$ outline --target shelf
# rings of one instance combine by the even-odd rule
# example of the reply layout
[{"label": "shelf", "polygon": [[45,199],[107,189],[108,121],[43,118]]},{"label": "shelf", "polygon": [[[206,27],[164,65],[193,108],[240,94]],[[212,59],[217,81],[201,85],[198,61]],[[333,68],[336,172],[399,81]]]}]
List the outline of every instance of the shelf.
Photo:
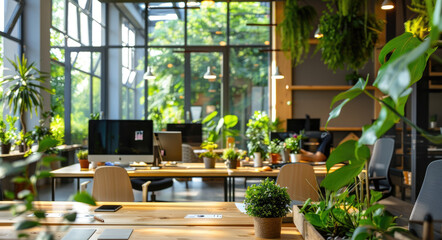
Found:
[{"label": "shelf", "polygon": [[[349,132],[362,131],[362,128],[360,127],[329,127],[328,126],[327,131],[334,132],[340,131],[347,132],[347,131]],[[325,128],[323,127],[320,128],[321,131],[325,131]]]},{"label": "shelf", "polygon": [[[286,89],[290,90],[303,91],[344,91],[349,89],[353,87],[354,86],[338,85],[333,86],[331,85],[294,85],[292,86],[286,85]],[[367,85],[366,90],[376,90],[377,88],[372,86],[368,86]]]}]

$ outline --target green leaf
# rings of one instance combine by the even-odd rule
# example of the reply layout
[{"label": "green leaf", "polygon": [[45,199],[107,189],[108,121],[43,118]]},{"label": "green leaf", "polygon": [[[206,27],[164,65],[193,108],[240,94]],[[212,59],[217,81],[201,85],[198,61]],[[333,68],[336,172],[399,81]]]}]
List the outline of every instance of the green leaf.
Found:
[{"label": "green leaf", "polygon": [[235,127],[238,122],[238,117],[235,115],[227,115],[223,117],[224,121],[224,124],[227,129],[230,128]]},{"label": "green leaf", "polygon": [[373,204],[378,201],[382,198],[382,193],[377,191],[371,190],[370,193],[371,197],[370,200],[370,204]]},{"label": "green leaf", "polygon": [[37,171],[36,174],[37,179],[47,178],[52,177],[52,174],[48,171]]},{"label": "green leaf", "polygon": [[89,205],[96,206],[96,204],[95,200],[90,194],[85,191],[81,191],[83,192],[76,193],[72,198],[74,200],[78,202],[85,203]]},{"label": "green leaf", "polygon": [[212,120],[218,113],[219,112],[215,111],[205,117],[202,121],[202,124],[204,124]]},{"label": "green leaf", "polygon": [[15,197],[15,193],[11,191],[5,190],[4,194],[5,196],[5,198],[10,199],[14,199]]},{"label": "green leaf", "polygon": [[349,164],[351,165],[346,165],[342,167],[331,173],[327,174],[323,181],[321,182],[321,186],[331,191],[337,191],[337,190],[353,181],[354,177],[356,177],[362,170],[364,166],[364,164]]},{"label": "green leaf", "polygon": [[325,228],[326,226],[321,220],[320,216],[318,214],[312,213],[309,213],[305,214],[305,219],[311,223],[314,226],[321,228]]},{"label": "green leaf", "polygon": [[360,226],[356,228],[352,236],[352,240],[362,240],[369,239],[372,233],[372,228],[369,226]]},{"label": "green leaf", "polygon": [[12,180],[12,182],[17,183],[23,183],[28,182],[30,181],[26,178],[21,176],[16,176],[18,177],[14,177]]},{"label": "green leaf", "polygon": [[25,189],[25,190],[20,191],[17,195],[18,200],[19,199],[22,199],[26,197],[31,194],[32,194],[30,190]]},{"label": "green leaf", "polygon": [[365,215],[371,214],[373,212],[377,211],[379,209],[384,209],[384,205],[378,204],[376,204],[371,206],[365,210]]},{"label": "green leaf", "polygon": [[326,162],[327,171],[328,171],[336,164],[350,160],[355,159],[355,150],[357,143],[355,140],[350,140],[341,144],[335,149],[332,152]]},{"label": "green leaf", "polygon": [[66,159],[66,158],[61,156],[47,155],[42,158],[42,164],[45,166],[50,166],[50,163],[59,161],[62,162],[60,161],[65,161]]},{"label": "green leaf", "polygon": [[56,147],[58,143],[58,140],[54,139],[55,138],[47,137],[49,138],[45,138],[39,142],[39,146],[37,151],[40,152],[44,152],[51,148]]},{"label": "green leaf", "polygon": [[15,223],[14,226],[15,230],[22,230],[29,229],[35,227],[40,226],[40,223],[36,221],[25,220]]},{"label": "green leaf", "polygon": [[77,214],[76,212],[72,212],[72,213],[65,214],[64,217],[64,218],[70,222],[74,222],[76,220]]},{"label": "green leaf", "polygon": [[40,219],[46,218],[46,212],[43,210],[37,210],[35,211],[34,212],[34,216]]}]

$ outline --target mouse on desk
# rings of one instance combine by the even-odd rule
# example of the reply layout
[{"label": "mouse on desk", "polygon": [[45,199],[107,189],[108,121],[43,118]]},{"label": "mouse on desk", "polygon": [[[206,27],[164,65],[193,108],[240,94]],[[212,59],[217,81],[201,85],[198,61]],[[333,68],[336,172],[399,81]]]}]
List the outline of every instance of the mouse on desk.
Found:
[{"label": "mouse on desk", "polygon": [[177,164],[177,162],[176,161],[173,161],[169,162],[169,165],[174,166],[178,165]]}]

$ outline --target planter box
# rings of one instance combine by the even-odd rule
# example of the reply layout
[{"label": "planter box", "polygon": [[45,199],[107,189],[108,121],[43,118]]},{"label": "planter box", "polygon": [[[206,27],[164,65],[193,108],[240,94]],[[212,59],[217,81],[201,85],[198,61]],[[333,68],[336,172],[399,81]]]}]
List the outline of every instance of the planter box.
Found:
[{"label": "planter box", "polygon": [[325,240],[325,238],[316,230],[314,226],[309,223],[305,218],[303,214],[299,212],[300,209],[295,204],[293,207],[293,221],[298,230],[301,234],[305,240]]}]

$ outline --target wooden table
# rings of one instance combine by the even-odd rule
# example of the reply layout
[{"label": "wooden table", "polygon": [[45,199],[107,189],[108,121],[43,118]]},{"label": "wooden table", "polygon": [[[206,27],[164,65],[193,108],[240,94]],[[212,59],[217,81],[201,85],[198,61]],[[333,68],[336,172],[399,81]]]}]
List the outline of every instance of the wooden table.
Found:
[{"label": "wooden table", "polygon": [[[236,169],[227,169],[223,163],[217,163],[215,169],[208,169],[204,168],[204,163],[179,163],[175,166],[163,167],[163,168],[155,170],[150,169],[128,170],[128,174],[130,178],[139,177],[157,177],[161,178],[168,177],[172,178],[189,177],[205,177],[224,178],[224,201],[235,201],[234,190],[234,183],[235,177],[250,177],[265,178],[270,177],[275,178],[279,175],[279,170],[275,169],[271,171],[260,171],[261,168],[247,167],[239,167]],[[79,178],[93,178],[94,174],[94,170],[82,171],[80,168],[79,164],[75,164],[52,171],[52,200],[55,200],[55,178],[77,178],[77,190],[79,190]],[[324,177],[326,174],[326,169],[325,165],[315,165],[314,168],[318,177]],[[337,165],[331,169],[333,171],[343,165]]]},{"label": "wooden table", "polygon": [[[97,230],[91,239],[97,239],[98,235],[105,229],[114,228],[128,228],[135,229],[130,238],[131,240],[142,239],[254,239],[253,219],[239,211],[236,207],[234,203],[216,202],[205,202],[191,203],[187,202],[173,203],[108,203],[102,202],[98,204],[120,204],[124,207],[116,212],[104,213],[98,213],[92,212],[96,207],[74,202],[35,202],[35,204],[40,206],[50,214],[54,215],[66,213],[73,210],[77,212],[80,217],[71,225],[76,228],[93,228]],[[17,235],[12,226],[18,219],[9,214],[9,212],[0,212],[0,239],[15,239]],[[57,217],[47,217],[47,221],[43,222],[44,227],[48,226],[55,231],[56,239],[60,239],[67,233],[60,230],[60,226],[68,224],[65,222],[61,222],[61,218]],[[303,239],[293,223],[285,223],[283,226],[281,239]],[[195,219],[183,218],[188,214],[213,214],[222,215],[221,219]],[[95,221],[91,222],[92,217],[86,217],[93,214],[105,220],[102,222]],[[41,229],[37,228],[26,232],[33,236],[37,235]],[[9,203],[7,202],[0,202],[0,205]]]}]

